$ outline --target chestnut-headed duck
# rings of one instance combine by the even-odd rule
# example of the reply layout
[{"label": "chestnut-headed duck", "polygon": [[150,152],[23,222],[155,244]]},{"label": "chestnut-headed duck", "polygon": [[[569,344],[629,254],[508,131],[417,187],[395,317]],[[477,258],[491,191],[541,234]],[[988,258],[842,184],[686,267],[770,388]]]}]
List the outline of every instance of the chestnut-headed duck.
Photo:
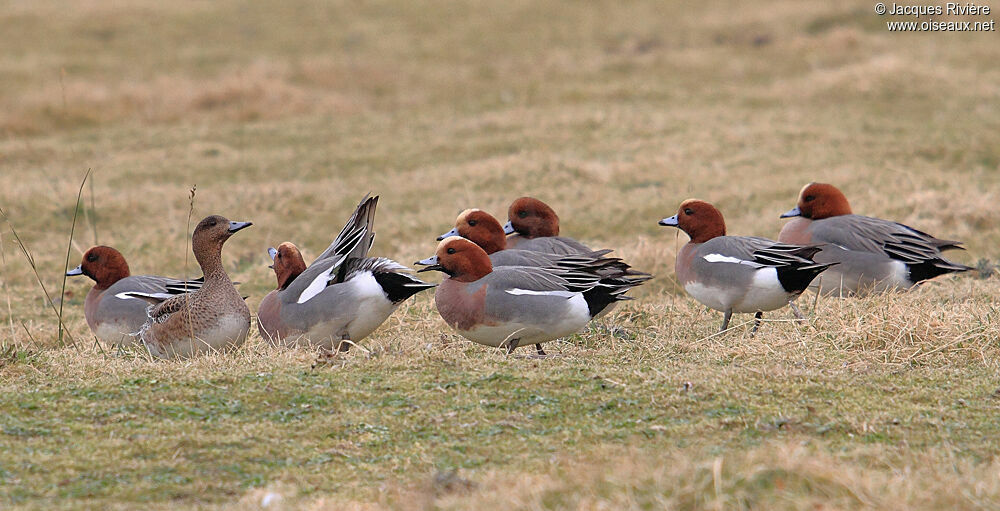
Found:
[{"label": "chestnut-headed duck", "polygon": [[135,342],[134,336],[147,321],[147,304],[144,300],[128,295],[131,291],[160,296],[165,299],[198,289],[202,284],[202,279],[184,280],[158,276],[141,275],[133,276],[123,255],[117,250],[108,246],[94,246],[84,254],[80,265],[66,273],[67,276],[86,275],[96,282],[86,296],[84,310],[87,323],[94,335],[103,342],[116,345],[129,345]]},{"label": "chestnut-headed duck", "polygon": [[601,274],[613,274],[624,272],[629,275],[649,275],[632,269],[619,258],[605,257],[613,251],[609,249],[579,252],[576,246],[568,244],[559,238],[538,238],[537,248],[544,248],[545,244],[559,247],[553,252],[507,248],[507,239],[503,227],[495,217],[488,213],[479,209],[468,209],[459,214],[454,228],[437,238],[438,242],[452,236],[459,236],[467,239],[478,245],[488,254],[493,267],[508,266],[523,266],[546,267],[556,265],[569,266],[574,263],[573,255],[582,255],[581,261],[589,267],[593,267],[594,260],[606,262],[607,267],[601,270]]},{"label": "chestnut-headed duck", "polygon": [[528,197],[520,197],[513,202],[508,210],[508,221],[504,226],[505,234],[511,234],[507,239],[507,247],[512,248],[566,254],[591,252],[590,248],[576,240],[568,237],[559,236],[559,218],[551,207],[536,198]]},{"label": "chestnut-headed duck", "polygon": [[821,243],[825,244],[814,259],[818,262],[835,262],[839,264],[816,279],[810,287],[825,295],[843,296],[908,289],[925,280],[948,273],[968,271],[974,268],[944,259],[940,251],[951,249],[962,249],[961,242],[939,239],[905,225],[891,221],[853,214],[847,199],[841,191],[832,185],[823,183],[809,183],[801,190],[796,207],[780,216],[783,218],[796,217],[781,228],[778,241],[800,244]]},{"label": "chestnut-headed duck", "polygon": [[258,316],[261,335],[271,342],[287,344],[314,345],[344,351],[369,335],[388,318],[401,302],[419,292],[435,286],[406,273],[410,269],[390,259],[366,257],[374,238],[374,215],[378,200],[377,196],[364,198],[328,250],[307,267],[299,250],[294,244],[287,242],[269,250],[278,286],[265,297],[259,307]]},{"label": "chestnut-headed duck", "polygon": [[724,320],[720,331],[727,330],[732,313],[755,313],[755,323],[750,335],[756,332],[763,313],[783,307],[804,291],[816,275],[835,263],[817,263],[811,259],[820,249],[819,245],[805,246],[786,244],[759,237],[727,236],[723,215],[712,205],[701,200],[689,199],[681,203],[676,215],[660,220],[659,225],[681,228],[691,239],[676,255],[675,269],[678,281],[690,295],[703,304],[713,309],[724,312]]},{"label": "chestnut-headed duck", "polygon": [[219,215],[212,215],[201,220],[194,230],[192,237],[192,250],[204,276],[204,283],[200,289],[164,300],[164,297],[148,293],[132,292],[128,295],[142,298],[154,305],[148,308],[149,319],[139,332],[138,336],[152,355],[162,358],[188,357],[205,351],[214,351],[233,346],[239,346],[244,342],[250,327],[250,311],[227,274],[222,263],[221,253],[223,245],[234,233],[252,225],[252,223],[231,221]]},{"label": "chestnut-headed duck", "polygon": [[520,345],[535,344],[539,355],[545,356],[540,343],[577,333],[593,318],[613,302],[631,299],[623,294],[638,283],[624,274],[615,278],[602,277],[594,270],[581,266],[576,269],[516,266],[494,268],[484,250],[467,239],[454,236],[441,241],[434,256],[419,262],[427,266],[419,271],[437,270],[448,274],[435,292],[436,306],[443,319],[467,339],[483,345],[506,348],[508,354]]}]

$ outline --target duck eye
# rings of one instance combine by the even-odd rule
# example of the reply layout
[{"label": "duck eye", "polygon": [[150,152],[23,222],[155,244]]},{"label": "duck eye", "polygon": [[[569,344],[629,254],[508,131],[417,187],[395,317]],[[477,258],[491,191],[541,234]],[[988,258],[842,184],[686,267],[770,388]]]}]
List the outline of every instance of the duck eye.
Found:
[{"label": "duck eye", "polygon": [[213,227],[217,225],[217,221],[215,219],[211,219],[208,224],[211,227]]},{"label": "duck eye", "polygon": [[811,195],[809,195],[804,198],[804,199],[806,202],[810,202],[814,200],[815,200],[815,196]]},{"label": "duck eye", "polygon": [[694,214],[694,210],[690,208],[685,208],[684,210],[684,214],[689,216]]},{"label": "duck eye", "polygon": [[525,218],[528,216],[528,212],[526,210],[522,210],[517,213],[519,218]]},{"label": "duck eye", "polygon": [[97,261],[98,257],[98,255],[93,253],[91,253],[86,256],[86,260],[89,262],[93,262]]},{"label": "duck eye", "polygon": [[478,221],[476,220],[470,220],[467,222],[469,226],[473,226],[477,225]]},{"label": "duck eye", "polygon": [[449,254],[455,254],[456,252],[457,251],[453,248],[450,248],[450,247],[445,251]]}]

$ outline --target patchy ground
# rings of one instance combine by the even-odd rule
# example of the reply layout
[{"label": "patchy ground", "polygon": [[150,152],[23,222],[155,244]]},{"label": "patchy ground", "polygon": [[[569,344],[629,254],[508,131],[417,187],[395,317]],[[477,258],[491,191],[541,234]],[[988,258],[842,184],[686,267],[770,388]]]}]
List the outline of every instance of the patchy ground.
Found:
[{"label": "patchy ground", "polygon": [[[39,277],[64,314],[68,331],[59,342],[58,323],[7,224],[0,235],[0,507],[358,509],[381,508],[676,509],[990,509],[1000,506],[999,278],[988,271],[1000,257],[1000,74],[996,33],[890,34],[869,3],[715,2],[697,7],[661,2],[382,2],[352,3],[132,2],[127,6],[92,0],[67,6],[54,0],[11,4],[0,10],[0,206],[30,251]],[[83,318],[84,277],[61,282],[77,190],[89,167],[69,267],[93,244],[111,244],[125,253],[134,272],[192,276],[197,268],[187,249],[189,190],[195,184],[194,220],[213,212],[256,223],[227,243],[223,261],[254,307],[275,282],[264,250],[289,239],[313,257],[323,251],[365,192],[381,194],[374,252],[408,264],[429,255],[460,209],[477,206],[502,216],[512,198],[529,193],[549,202],[562,217],[563,233],[615,252],[656,277],[602,323],[546,349],[561,355],[547,361],[508,357],[453,335],[434,310],[430,292],[409,301],[359,349],[332,366],[312,368],[314,352],[266,347],[255,334],[241,350],[187,361],[154,363],[141,353],[96,346]],[[965,240],[968,250],[949,256],[984,271],[940,279],[912,293],[857,300],[803,300],[810,324],[796,325],[787,311],[775,312],[755,339],[746,338],[747,325],[714,336],[722,317],[679,292],[673,277],[673,256],[687,238],[655,224],[689,196],[710,200],[725,213],[731,234],[776,235],[801,186],[812,180],[834,182],[846,192],[856,212],[898,220],[946,238]]]}]

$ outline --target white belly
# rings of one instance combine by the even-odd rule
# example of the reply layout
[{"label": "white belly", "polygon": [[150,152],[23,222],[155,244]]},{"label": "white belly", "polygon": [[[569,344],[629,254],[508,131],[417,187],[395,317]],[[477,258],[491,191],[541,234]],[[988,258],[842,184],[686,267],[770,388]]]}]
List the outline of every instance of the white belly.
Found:
[{"label": "white belly", "polygon": [[130,346],[137,342],[136,337],[130,334],[135,332],[128,332],[130,327],[124,323],[116,322],[105,322],[99,324],[94,332],[95,336],[101,341],[110,345]]},{"label": "white belly", "polygon": [[887,277],[880,279],[864,274],[864,269],[844,263],[831,267],[816,277],[810,284],[810,290],[819,292],[825,296],[851,296],[859,294],[876,294],[891,291],[908,289],[914,285],[908,280],[909,272],[905,264],[900,261],[892,261],[889,265],[890,271]]},{"label": "white belly", "polygon": [[513,339],[519,339],[519,346],[541,343],[571,335],[583,329],[590,320],[589,309],[582,294],[578,294],[567,300],[567,306],[559,316],[544,324],[529,324],[518,322],[509,322],[497,325],[480,325],[468,330],[458,330],[461,335],[474,342],[489,346],[498,347]]},{"label": "white belly", "polygon": [[243,343],[247,335],[249,328],[249,321],[246,316],[239,314],[232,314],[219,317],[216,327],[201,333],[199,337],[202,342],[213,349],[220,349],[231,344],[238,345]]},{"label": "white belly", "polygon": [[776,270],[772,268],[766,268],[756,271],[748,289],[741,289],[737,287],[713,287],[694,282],[685,285],[685,290],[698,301],[711,308],[723,312],[730,309],[734,312],[741,313],[754,313],[758,311],[771,311],[787,305],[789,296],[778,280]]},{"label": "white belly", "polygon": [[725,311],[729,309],[736,298],[730,289],[708,286],[695,282],[690,282],[684,286],[685,291],[691,296],[701,303],[712,309],[720,311]]},{"label": "white belly", "polygon": [[371,334],[390,316],[397,306],[387,299],[384,292],[371,273],[366,272],[356,276],[340,286],[348,286],[343,294],[345,298],[350,297],[350,302],[339,302],[334,305],[341,309],[329,312],[330,319],[316,323],[299,336],[291,336],[283,341],[287,344],[296,344],[300,346],[318,345],[331,349],[344,338],[357,343]]},{"label": "white belly", "polygon": [[790,294],[784,290],[777,277],[777,271],[773,268],[765,268],[755,272],[753,281],[750,289],[740,302],[734,305],[733,312],[753,313],[759,311],[770,311],[783,307],[788,304]]}]

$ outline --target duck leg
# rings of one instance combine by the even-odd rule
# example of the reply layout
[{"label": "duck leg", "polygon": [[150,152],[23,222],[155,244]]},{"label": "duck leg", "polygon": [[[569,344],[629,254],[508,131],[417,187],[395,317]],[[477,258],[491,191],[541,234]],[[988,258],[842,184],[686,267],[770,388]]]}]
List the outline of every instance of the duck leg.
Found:
[{"label": "duck leg", "polygon": [[510,355],[519,345],[521,339],[512,339],[505,342],[506,346],[506,354]]},{"label": "duck leg", "polygon": [[806,320],[806,318],[797,305],[794,300],[793,301],[789,301],[789,305],[795,317],[800,323],[804,323]]},{"label": "duck leg", "polygon": [[546,357],[547,355],[545,351],[543,349],[540,343],[535,345],[537,352],[538,356],[541,357]]},{"label": "duck leg", "polygon": [[346,353],[350,348],[352,343],[347,335],[344,335],[337,345],[337,351],[342,353]]},{"label": "duck leg", "polygon": [[720,330],[720,332],[724,332],[728,329],[730,321],[732,314],[732,309],[727,309],[724,313],[724,320]]},{"label": "duck leg", "polygon": [[762,320],[762,311],[758,311],[754,317],[754,325],[750,332],[750,337],[753,337],[761,324]]}]

